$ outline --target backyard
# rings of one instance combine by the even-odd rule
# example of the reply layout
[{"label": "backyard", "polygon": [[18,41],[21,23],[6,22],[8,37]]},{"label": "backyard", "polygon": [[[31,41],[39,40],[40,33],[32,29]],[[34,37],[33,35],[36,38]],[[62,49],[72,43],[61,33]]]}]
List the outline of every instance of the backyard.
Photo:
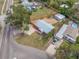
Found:
[{"label": "backyard", "polygon": [[30,17],[31,20],[35,20],[44,18],[49,17],[53,14],[52,10],[45,8],[42,8],[38,9],[32,12],[32,15]]},{"label": "backyard", "polygon": [[1,13],[2,7],[4,3],[4,0],[0,0],[0,15]]},{"label": "backyard", "polygon": [[27,45],[30,46],[40,49],[44,49],[45,46],[48,41],[48,39],[43,39],[41,35],[37,33],[33,33],[33,34],[29,36],[27,35],[19,36],[16,38],[16,42],[18,42],[20,44],[27,46]]}]

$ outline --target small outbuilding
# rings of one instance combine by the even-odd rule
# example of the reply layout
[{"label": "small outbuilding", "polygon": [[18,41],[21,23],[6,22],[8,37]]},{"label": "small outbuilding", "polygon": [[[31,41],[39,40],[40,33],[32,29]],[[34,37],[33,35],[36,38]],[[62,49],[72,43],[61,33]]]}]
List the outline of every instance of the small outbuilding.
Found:
[{"label": "small outbuilding", "polygon": [[61,14],[56,14],[54,17],[55,19],[61,22],[63,20],[65,20],[65,16]]}]

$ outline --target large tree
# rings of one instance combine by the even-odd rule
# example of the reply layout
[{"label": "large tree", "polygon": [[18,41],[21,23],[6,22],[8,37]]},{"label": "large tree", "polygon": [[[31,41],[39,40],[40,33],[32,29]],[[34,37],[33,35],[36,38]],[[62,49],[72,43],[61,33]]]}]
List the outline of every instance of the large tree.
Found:
[{"label": "large tree", "polygon": [[8,16],[6,23],[10,23],[11,26],[14,26],[19,29],[26,29],[27,30],[28,29],[28,25],[30,21],[30,13],[26,10],[28,9],[26,9],[21,5],[16,5],[18,6],[13,6],[13,13],[12,14]]}]

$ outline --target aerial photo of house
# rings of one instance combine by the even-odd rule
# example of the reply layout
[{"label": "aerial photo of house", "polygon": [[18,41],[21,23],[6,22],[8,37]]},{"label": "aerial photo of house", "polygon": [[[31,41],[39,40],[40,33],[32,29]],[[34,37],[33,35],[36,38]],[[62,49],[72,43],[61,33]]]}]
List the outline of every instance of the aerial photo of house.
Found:
[{"label": "aerial photo of house", "polygon": [[0,0],[0,59],[79,59],[79,0]]}]

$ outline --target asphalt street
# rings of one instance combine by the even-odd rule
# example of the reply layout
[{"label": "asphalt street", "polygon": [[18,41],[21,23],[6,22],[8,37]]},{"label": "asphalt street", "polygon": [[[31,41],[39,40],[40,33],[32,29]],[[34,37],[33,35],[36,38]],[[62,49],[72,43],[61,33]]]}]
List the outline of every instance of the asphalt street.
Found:
[{"label": "asphalt street", "polygon": [[[16,42],[14,39],[13,33],[13,29],[8,25],[5,25],[3,21],[4,26],[3,24],[2,35],[1,41],[2,39],[1,43],[0,52],[0,59],[48,59],[48,57],[46,53],[45,52],[38,49],[27,46],[23,46],[17,43]],[[12,0],[7,0],[6,11],[9,9],[13,2]],[[5,17],[1,17],[4,18],[5,20]]]},{"label": "asphalt street", "polygon": [[27,46],[23,46],[19,44],[18,45],[14,39],[13,35],[13,31],[11,27],[10,29],[10,26],[6,25],[4,29],[3,38],[1,47],[0,52],[0,59],[14,59],[12,58],[21,59],[48,59],[48,57],[46,53],[45,52],[38,49]]}]

